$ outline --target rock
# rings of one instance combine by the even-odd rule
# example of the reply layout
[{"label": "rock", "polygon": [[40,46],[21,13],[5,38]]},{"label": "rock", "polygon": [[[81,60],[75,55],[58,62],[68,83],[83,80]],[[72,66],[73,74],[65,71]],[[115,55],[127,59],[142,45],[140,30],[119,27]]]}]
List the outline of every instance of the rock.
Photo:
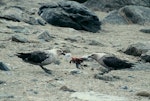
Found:
[{"label": "rock", "polygon": [[150,99],[150,93],[146,91],[140,91],[142,92],[138,92],[137,91],[136,96],[149,97]]},{"label": "rock", "polygon": [[9,67],[8,67],[2,62],[0,62],[0,70],[6,71],[10,71]]},{"label": "rock", "polygon": [[5,98],[14,98],[14,96],[13,95],[5,94],[0,94],[0,99]]},{"label": "rock", "polygon": [[89,44],[88,42],[89,45],[98,46],[104,47],[105,46],[101,43],[95,40],[89,40]]},{"label": "rock", "polygon": [[139,43],[133,44],[129,46],[128,47],[124,52],[125,53],[129,55],[137,56],[141,56],[144,52],[145,54],[149,49],[150,51],[150,43],[148,42],[144,42],[146,43]]},{"label": "rock", "polygon": [[79,70],[72,70],[70,73],[73,75],[79,74],[83,73]]},{"label": "rock", "polygon": [[33,25],[46,25],[43,23],[45,22],[41,20],[34,17],[33,14],[34,13],[29,13],[29,11],[27,11],[24,7],[18,6],[9,6],[11,7],[6,7],[1,10],[0,13],[0,19],[10,20],[16,22],[23,22]]},{"label": "rock", "polygon": [[146,62],[150,62],[150,49],[148,52],[144,53],[141,55],[141,59],[145,61]]},{"label": "rock", "polygon": [[0,84],[5,84],[7,82],[5,81],[0,80]]},{"label": "rock", "polygon": [[36,18],[35,18],[31,16],[30,17],[29,16],[27,20],[25,20],[23,21],[31,25],[38,25],[39,24]]},{"label": "rock", "polygon": [[86,0],[88,1],[84,3],[84,5],[94,10],[108,11],[117,10],[127,5],[134,5],[139,6],[150,7],[150,5],[149,0],[107,0],[107,3],[106,0]]},{"label": "rock", "polygon": [[18,33],[29,34],[30,30],[29,32],[29,29],[23,26],[24,27],[20,26],[8,26],[6,27],[12,30],[16,33]]},{"label": "rock", "polygon": [[102,94],[98,92],[94,92],[90,91],[92,92],[76,92],[72,94],[71,93],[71,97],[81,99],[83,101],[128,101],[128,97],[127,99],[126,97],[114,96],[106,94]]},{"label": "rock", "polygon": [[142,29],[139,31],[145,33],[150,34],[150,29]]},{"label": "rock", "polygon": [[14,7],[9,7],[7,8],[3,8],[5,9],[1,10],[0,14],[0,18],[3,19],[14,21],[17,22],[15,21],[19,22],[23,20],[23,12],[20,8]]},{"label": "rock", "polygon": [[146,7],[138,6],[126,6],[122,8],[121,8],[117,11],[113,11],[107,16],[103,19],[103,23],[119,24],[141,24],[141,25],[145,24],[149,24],[150,22],[150,8]]},{"label": "rock", "polygon": [[119,12],[121,15],[122,13],[122,15],[127,22],[129,23],[138,24],[142,24],[142,25],[146,23],[150,23],[150,8],[146,7],[138,6],[126,6],[122,8],[121,8]]},{"label": "rock", "polygon": [[50,4],[44,5],[43,6],[39,8],[39,12],[38,13],[44,20],[50,24],[57,26],[66,27],[75,28],[73,29],[80,30],[84,30],[92,32],[98,32],[101,28],[100,29],[101,23],[96,15],[91,11],[83,5],[73,1],[63,1],[59,2]]},{"label": "rock", "polygon": [[48,42],[54,39],[56,37],[54,37],[51,35],[50,35],[48,31],[44,31],[43,33],[38,36],[38,37],[40,40]]},{"label": "rock", "polygon": [[76,92],[76,91],[71,89],[66,86],[63,86],[59,89],[61,90],[71,92]]},{"label": "rock", "polygon": [[71,43],[74,42],[84,42],[84,41],[83,37],[79,36],[74,36],[70,37],[63,39],[71,42]]},{"label": "rock", "polygon": [[115,24],[127,24],[126,20],[119,14],[118,15],[118,11],[116,10],[110,12],[109,13],[102,21],[102,23],[106,23]]},{"label": "rock", "polygon": [[83,3],[87,1],[88,0],[67,0],[70,1],[75,1],[81,3]]},{"label": "rock", "polygon": [[13,37],[12,35],[12,41],[23,43],[25,43],[29,42],[26,38],[22,38],[24,37],[18,35],[14,35]]},{"label": "rock", "polygon": [[37,21],[40,25],[45,26],[47,24],[45,20],[41,19],[37,19]]},{"label": "rock", "polygon": [[7,44],[6,46],[6,43],[0,43],[0,48],[6,48]]},{"label": "rock", "polygon": [[96,74],[95,73],[94,78],[106,81],[115,81],[120,79],[120,77],[111,75],[101,75],[101,73],[99,74],[100,73]]}]

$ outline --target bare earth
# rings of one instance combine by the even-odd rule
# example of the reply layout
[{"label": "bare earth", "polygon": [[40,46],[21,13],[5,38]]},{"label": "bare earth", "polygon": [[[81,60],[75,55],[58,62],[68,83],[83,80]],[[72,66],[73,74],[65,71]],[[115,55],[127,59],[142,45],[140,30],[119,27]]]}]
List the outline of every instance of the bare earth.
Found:
[{"label": "bare earth", "polygon": [[[90,62],[84,62],[89,66],[85,68],[80,70],[76,69],[75,64],[69,64],[69,61],[62,56],[59,59],[61,64],[52,64],[45,66],[47,68],[53,71],[52,75],[47,74],[38,66],[26,63],[14,55],[18,52],[27,52],[35,50],[47,49],[49,48],[58,47],[62,48],[69,49],[73,55],[78,57],[96,52],[105,52],[112,53],[123,59],[128,60],[135,63],[138,59],[138,57],[130,56],[117,51],[123,48],[127,48],[131,44],[139,42],[146,42],[150,41],[150,36],[139,31],[141,29],[150,27],[146,25],[112,25],[108,24],[102,25],[102,30],[97,33],[92,33],[84,31],[78,31],[71,28],[65,28],[57,27],[50,25],[43,26],[37,25],[29,25],[22,22],[14,22],[10,21],[0,20],[0,25],[1,29],[0,34],[0,45],[4,45],[6,47],[0,49],[0,61],[8,65],[12,70],[7,72],[3,71],[0,71],[1,81],[5,81],[6,83],[0,85],[0,101],[118,101],[116,100],[105,100],[97,99],[93,100],[76,97],[73,97],[74,92],[71,92],[60,90],[61,86],[65,86],[78,92],[93,92],[113,96],[122,97],[127,100],[117,100],[120,101],[149,101],[150,99],[146,97],[142,97],[136,96],[137,92],[145,91],[150,92],[150,70],[132,70],[134,71],[127,70],[123,70],[111,71],[108,75],[119,76],[121,79],[114,81],[107,81],[96,79],[94,78],[94,74],[100,73],[99,72],[100,65],[94,61]],[[21,33],[14,33],[12,30],[7,28],[8,24],[10,26],[23,26],[29,28],[30,32],[27,36]],[[52,35],[56,37],[52,41],[48,42],[42,42],[36,37],[46,30]],[[13,42],[10,40],[6,40],[12,37],[11,36],[16,34],[24,37],[33,42],[30,43],[23,43]],[[105,46],[97,45],[89,45],[90,40],[95,40],[104,45]],[[96,14],[101,19],[107,15],[107,13],[97,11]],[[63,39],[68,38],[76,38],[78,42],[73,42]],[[74,70],[80,71],[78,74],[70,74]],[[37,31],[37,34],[32,34],[32,33]],[[94,68],[94,70],[90,69]]]}]

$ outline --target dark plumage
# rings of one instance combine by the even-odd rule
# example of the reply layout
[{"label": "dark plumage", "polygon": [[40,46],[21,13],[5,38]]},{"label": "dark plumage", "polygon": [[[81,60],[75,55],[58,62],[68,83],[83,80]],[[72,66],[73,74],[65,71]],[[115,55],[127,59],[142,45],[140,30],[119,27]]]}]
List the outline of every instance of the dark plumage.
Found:
[{"label": "dark plumage", "polygon": [[24,61],[34,64],[42,64],[42,62],[48,58],[48,55],[44,52],[38,51],[34,51],[36,52],[26,53],[18,53],[17,55],[18,57],[23,59]]},{"label": "dark plumage", "polygon": [[133,66],[135,64],[128,62],[128,61],[117,58],[116,56],[105,53],[93,53],[93,54],[88,57],[91,58],[92,58],[96,60],[99,64],[103,66],[109,70],[115,70],[129,68]]},{"label": "dark plumage", "polygon": [[111,68],[115,70],[120,69],[128,68],[132,67],[133,64],[126,61],[127,60],[122,60],[116,57],[105,57],[103,60],[103,62],[109,67],[113,67]]}]

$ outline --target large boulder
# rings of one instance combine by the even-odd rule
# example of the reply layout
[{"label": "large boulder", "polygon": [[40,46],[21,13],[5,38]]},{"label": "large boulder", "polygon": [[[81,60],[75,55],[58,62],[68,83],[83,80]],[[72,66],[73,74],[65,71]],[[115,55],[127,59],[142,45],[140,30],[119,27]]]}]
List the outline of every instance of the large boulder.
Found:
[{"label": "large boulder", "polygon": [[89,8],[98,10],[107,11],[117,10],[127,5],[134,5],[139,6],[150,7],[150,1],[148,0],[87,0],[89,1],[85,2],[85,6],[89,7]]},{"label": "large boulder", "polygon": [[143,24],[141,25],[146,24],[150,24],[150,8],[146,7],[138,6],[126,6],[122,8],[117,11],[109,12],[111,13],[107,15],[109,16],[106,16],[103,20],[104,23],[119,24]]},{"label": "large boulder", "polygon": [[60,2],[48,4],[44,5],[39,8],[39,12],[38,13],[44,20],[50,24],[57,26],[66,27],[70,27],[79,30],[84,30],[92,32],[96,32],[100,30],[100,27],[101,23],[96,15],[91,11],[83,5],[73,1],[60,1]]}]

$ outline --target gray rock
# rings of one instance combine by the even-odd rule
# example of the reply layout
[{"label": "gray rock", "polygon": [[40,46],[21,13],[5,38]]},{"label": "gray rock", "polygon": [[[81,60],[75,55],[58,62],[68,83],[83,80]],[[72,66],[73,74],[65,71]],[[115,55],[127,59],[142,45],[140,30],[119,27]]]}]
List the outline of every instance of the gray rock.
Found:
[{"label": "gray rock", "polygon": [[14,95],[4,94],[0,94],[0,99],[5,98],[14,98]]},{"label": "gray rock", "polygon": [[38,36],[38,37],[40,40],[48,42],[54,39],[55,37],[51,35],[50,35],[48,31],[44,31],[43,33]]},{"label": "gray rock", "polygon": [[148,52],[144,53],[141,55],[141,59],[145,61],[146,62],[150,62],[150,49]]},{"label": "gray rock", "polygon": [[99,74],[100,73],[96,74],[95,73],[94,78],[106,81],[115,81],[120,79],[120,77],[111,75],[101,75],[101,73]]},{"label": "gray rock", "polygon": [[45,26],[47,24],[45,20],[41,19],[37,19],[37,21],[40,25]]},{"label": "gray rock", "polygon": [[44,22],[45,21],[40,20],[35,18],[35,16],[33,16],[33,13],[29,13],[29,11],[23,7],[19,6],[9,6],[11,7],[6,7],[1,10],[0,13],[0,19],[11,20],[12,21],[19,22],[23,22],[33,25],[45,25]]},{"label": "gray rock", "polygon": [[139,31],[145,33],[150,34],[150,29],[142,29]]},{"label": "gray rock", "polygon": [[129,55],[137,56],[141,56],[142,54],[148,52],[146,51],[150,50],[150,43],[148,42],[146,43],[138,43],[130,45],[124,52],[125,53]]},{"label": "gray rock", "polygon": [[71,89],[66,86],[62,86],[60,89],[60,90],[64,91],[73,92],[77,92],[75,90]]},{"label": "gray rock", "polygon": [[100,29],[101,23],[98,18],[93,12],[88,9],[83,5],[73,1],[63,1],[59,2],[50,4],[44,5],[43,6],[39,8],[39,10],[38,14],[47,22],[53,25],[57,26],[66,27],[70,27],[79,30],[84,30],[92,32],[98,32],[101,28]]},{"label": "gray rock", "polygon": [[139,6],[150,7],[150,3],[149,0],[106,0],[108,1],[104,0],[86,0],[88,1],[84,3],[84,5],[94,10],[108,11],[117,10],[127,5],[134,5]]},{"label": "gray rock", "polygon": [[25,38],[23,37],[18,35],[14,35],[13,37],[12,35],[12,41],[23,43],[25,43],[30,42]]},{"label": "gray rock", "polygon": [[119,12],[119,14],[122,14],[122,18],[123,16],[125,20],[129,23],[138,24],[142,24],[142,25],[146,23],[150,23],[150,8],[146,7],[138,6],[126,6],[122,8],[121,8]]},{"label": "gray rock", "polygon": [[3,19],[15,21],[19,22],[23,20],[23,16],[21,15],[23,15],[23,11],[21,9],[14,7],[10,7],[6,8],[3,8],[5,9],[1,10],[0,14],[0,18]]},{"label": "gray rock", "polygon": [[127,24],[126,20],[119,14],[118,15],[118,11],[116,10],[112,11],[102,20],[102,23],[106,23],[115,24]]},{"label": "gray rock", "polygon": [[104,47],[105,46],[101,43],[95,40],[89,40],[89,43],[87,44],[91,45]]},{"label": "gray rock", "polygon": [[23,26],[24,27],[20,26],[8,26],[6,27],[12,30],[16,33],[18,33],[29,34],[30,30],[29,32],[29,29]]},{"label": "gray rock", "polygon": [[0,84],[5,84],[7,82],[5,81],[0,80]]},{"label": "gray rock", "polygon": [[10,71],[9,67],[2,62],[0,62],[0,70],[6,71]]},{"label": "gray rock", "polygon": [[73,70],[69,72],[73,75],[79,74],[83,73],[79,70]]},{"label": "gray rock", "polygon": [[150,99],[150,92],[144,91],[139,91],[141,92],[137,92],[136,95],[137,96],[145,97],[149,97]]},{"label": "gray rock", "polygon": [[103,19],[103,23],[119,24],[141,24],[141,25],[145,24],[149,24],[150,22],[150,8],[146,7],[138,6],[126,6],[124,7],[119,9],[118,11],[114,11],[112,12],[107,16]]},{"label": "gray rock", "polygon": [[29,16],[27,20],[25,20],[23,21],[31,25],[38,25],[39,24],[36,18],[35,18],[31,16],[30,17]]},{"label": "gray rock", "polygon": [[68,37],[63,40],[66,40],[72,42],[84,42],[86,41],[82,38],[84,37],[78,36],[71,36],[73,37]]},{"label": "gray rock", "polygon": [[6,48],[6,43],[0,43],[0,48]]}]

